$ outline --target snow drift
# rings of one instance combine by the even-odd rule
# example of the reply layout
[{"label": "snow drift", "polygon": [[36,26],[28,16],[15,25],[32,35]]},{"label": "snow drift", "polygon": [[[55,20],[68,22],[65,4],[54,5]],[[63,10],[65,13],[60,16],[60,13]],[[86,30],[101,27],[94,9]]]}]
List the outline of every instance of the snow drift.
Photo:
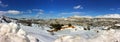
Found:
[{"label": "snow drift", "polygon": [[27,34],[24,30],[19,27],[18,26],[17,24],[13,23],[0,23],[0,42],[39,42],[36,40],[38,39],[30,35],[27,35]]},{"label": "snow drift", "polygon": [[82,31],[82,33],[80,32],[75,32],[77,33],[74,32],[73,34],[65,35],[60,36],[59,38],[54,41],[55,42],[120,42],[120,30],[116,30],[112,29],[107,31],[106,30],[102,30],[98,33],[96,33],[91,31],[85,32],[87,31]]}]

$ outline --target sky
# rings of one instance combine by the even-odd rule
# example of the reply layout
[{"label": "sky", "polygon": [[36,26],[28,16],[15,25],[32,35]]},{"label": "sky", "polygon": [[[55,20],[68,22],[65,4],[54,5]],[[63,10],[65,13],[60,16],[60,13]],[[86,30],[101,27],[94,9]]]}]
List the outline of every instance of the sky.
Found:
[{"label": "sky", "polygon": [[120,0],[0,0],[0,14],[9,16],[14,17],[29,17],[44,18],[54,18],[67,17],[75,15],[88,16],[96,16],[100,15],[113,14],[120,14]]}]

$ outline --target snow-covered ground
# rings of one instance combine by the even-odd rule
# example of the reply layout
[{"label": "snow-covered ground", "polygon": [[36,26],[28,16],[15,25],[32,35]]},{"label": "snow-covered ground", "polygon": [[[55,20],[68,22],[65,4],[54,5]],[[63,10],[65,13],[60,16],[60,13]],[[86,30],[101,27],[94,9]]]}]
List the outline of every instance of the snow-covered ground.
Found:
[{"label": "snow-covered ground", "polygon": [[[35,38],[33,39],[38,39],[39,42],[120,42],[120,32],[119,34],[120,30],[113,30],[115,29],[105,30],[96,29],[88,30],[83,30],[83,27],[81,26],[76,26],[76,28],[66,29],[55,32],[54,31],[54,35],[52,35],[48,32],[46,31],[50,28],[48,27],[43,27],[45,26],[41,27],[34,27],[33,25],[33,27],[21,25],[19,25],[19,29],[20,29],[18,32],[13,29],[18,28],[16,24],[12,23],[6,24],[8,23],[1,23],[0,26],[1,27],[0,30],[1,34],[0,39],[1,42],[7,42],[11,40],[14,41],[18,41],[16,40],[20,41],[17,39],[21,39],[23,38],[16,38],[20,36],[19,35],[22,37],[27,37],[24,35],[30,35],[32,36],[27,36],[29,39],[30,40],[32,39],[29,37]],[[5,36],[9,36],[7,37],[12,39],[8,39],[8,41],[4,38],[8,38]],[[28,39],[27,38],[22,41],[22,39],[21,41],[23,42],[27,42],[29,41],[24,41],[24,40]],[[17,35],[15,39],[13,36],[15,35]],[[12,27],[12,32],[9,31],[9,29],[10,31]],[[99,32],[95,32],[98,30],[99,30]]]},{"label": "snow-covered ground", "polygon": [[[104,26],[98,27],[91,27],[90,26],[91,30],[84,30],[84,27],[82,26],[75,26],[75,28],[68,28],[61,30],[60,30],[56,32],[51,33],[54,34],[55,35],[50,35],[52,34],[46,30],[50,30],[51,29],[47,26],[39,26],[35,24],[32,24],[32,26],[25,26],[19,23],[16,23],[13,19],[13,22],[9,23],[7,23],[4,19],[3,21],[3,17],[0,17],[0,22],[1,20],[0,27],[0,42],[120,42],[120,30],[118,29],[103,30],[103,29],[107,29],[108,28]],[[115,24],[118,26],[119,26],[119,24]],[[9,20],[7,17],[6,20]]]},{"label": "snow-covered ground", "polygon": [[23,28],[18,27],[20,26],[15,23],[11,22],[12,23],[0,23],[0,42],[38,42],[38,39],[35,37],[26,33],[27,32],[22,29]]},{"label": "snow-covered ground", "polygon": [[[24,26],[21,25],[21,29],[22,27],[24,31],[25,30],[29,35],[33,35],[35,37],[39,39],[39,42],[120,42],[120,30],[111,29],[109,30],[103,30],[100,28],[107,28],[105,27],[93,27],[97,29],[87,30],[83,30],[83,27],[81,26],[76,26],[76,28],[70,29],[61,30],[53,33],[55,34],[53,35],[52,35],[48,32],[45,30],[50,28],[48,27],[42,27],[43,28],[45,29],[41,29],[41,27],[34,27]],[[100,32],[97,32],[98,31]]]},{"label": "snow-covered ground", "polygon": [[112,30],[105,31],[103,30],[99,31],[99,33],[92,31],[82,31],[74,33],[67,35],[60,36],[59,38],[54,41],[57,42],[120,42],[120,30],[116,30],[110,29]]},{"label": "snow-covered ground", "polygon": [[[43,26],[37,27],[33,25],[34,26],[30,26],[18,25],[14,23],[0,23],[0,42],[9,42],[7,41],[11,42],[9,41],[14,42],[120,42],[120,30],[113,29],[107,30],[103,30],[99,28],[107,28],[105,27],[90,27],[93,29],[89,30],[83,30],[83,27],[81,26],[75,26],[75,28],[71,28],[57,31],[58,32],[54,32],[54,35],[50,35],[52,34],[46,30],[49,30],[49,27]],[[95,28],[97,29],[94,29]]]}]

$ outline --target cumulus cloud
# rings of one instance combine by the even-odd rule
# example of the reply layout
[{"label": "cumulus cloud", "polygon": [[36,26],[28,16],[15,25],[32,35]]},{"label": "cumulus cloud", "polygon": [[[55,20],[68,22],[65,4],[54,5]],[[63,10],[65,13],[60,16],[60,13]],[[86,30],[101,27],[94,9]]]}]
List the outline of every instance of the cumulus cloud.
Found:
[{"label": "cumulus cloud", "polygon": [[0,6],[3,7],[7,7],[9,5],[5,4],[2,4],[4,3],[0,0]]},{"label": "cumulus cloud", "polygon": [[0,11],[1,16],[2,15],[7,14],[12,14],[17,15],[15,14],[20,14],[22,12],[15,10],[9,10],[7,11]]},{"label": "cumulus cloud", "polygon": [[76,5],[78,6],[75,6],[72,8],[77,9],[82,9],[84,8],[80,5]]},{"label": "cumulus cloud", "polygon": [[20,14],[22,12],[15,10],[8,10],[7,13],[10,14]]}]

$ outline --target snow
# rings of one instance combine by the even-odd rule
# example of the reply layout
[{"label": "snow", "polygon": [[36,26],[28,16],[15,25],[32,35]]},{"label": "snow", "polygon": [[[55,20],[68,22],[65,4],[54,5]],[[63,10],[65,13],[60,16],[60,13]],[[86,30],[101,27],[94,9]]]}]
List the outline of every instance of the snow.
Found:
[{"label": "snow", "polygon": [[[41,42],[52,42],[57,38],[55,37],[53,35],[49,35],[51,34],[45,30],[40,29],[42,28],[37,27],[33,27],[25,26],[21,25],[21,28],[27,32],[27,34],[32,35],[40,40],[38,41]],[[46,28],[47,28],[47,27],[46,26]]]},{"label": "snow", "polygon": [[120,26],[120,24],[115,24],[115,26]]},{"label": "snow", "polygon": [[[27,26],[21,25],[23,24],[18,25],[15,23],[0,23],[0,42],[9,42],[7,41],[15,42],[13,41],[18,42],[39,42],[37,41],[42,42],[120,42],[120,30],[113,29],[107,30],[102,30],[102,28],[108,28],[106,27],[91,27],[91,30],[84,30],[84,27],[80,26],[75,26],[75,28],[67,28],[63,30],[60,30],[56,32],[54,32],[54,35],[51,35],[50,32],[46,31],[49,30],[49,27],[45,26],[42,26],[36,27],[36,25],[34,26],[35,25],[31,26]],[[100,32],[97,32],[98,31]]]},{"label": "snow", "polygon": [[[4,23],[0,25],[1,29],[0,27],[0,41],[2,42],[6,42],[10,41],[13,42],[11,41],[20,42],[39,42],[37,41],[42,42],[120,42],[120,30],[111,29],[109,30],[103,30],[99,28],[106,28],[104,27],[93,27],[95,28],[91,27],[93,29],[89,30],[84,30],[82,26],[74,26],[77,28],[67,28],[63,30],[60,30],[56,32],[54,32],[54,35],[51,35],[49,31],[48,33],[47,31],[49,27],[45,26],[35,27],[34,25],[32,26],[25,26],[21,24],[22,25],[16,25],[15,23],[11,23],[7,24],[8,23]],[[14,30],[18,30],[18,31],[11,32],[8,30],[12,30],[10,29]],[[17,27],[19,26],[19,30],[18,29]],[[6,37],[7,39],[7,40],[5,39]],[[95,32],[98,31],[100,32]],[[17,40],[19,39],[20,41]],[[42,29],[43,28],[45,29]]]},{"label": "snow", "polygon": [[[62,30],[60,30],[56,32],[54,32],[54,35],[51,35],[49,31],[48,33],[47,30],[50,28],[46,26],[35,27],[34,25],[32,26],[16,25],[15,23],[7,23],[9,24],[5,23],[1,23],[0,26],[0,41],[2,42],[6,42],[10,41],[13,42],[11,41],[22,42],[39,42],[37,41],[42,42],[120,42],[120,30],[111,29],[109,30],[103,30],[99,28],[105,28],[104,26],[102,27],[90,27],[93,29],[89,30],[84,30],[82,26],[74,26],[77,28],[70,28]],[[11,29],[14,30],[14,31],[12,32],[10,32]],[[5,39],[6,37],[7,39],[7,40]],[[100,32],[95,32],[98,31]],[[17,40],[19,39],[20,41]],[[19,28],[17,27],[19,26]],[[16,32],[15,30],[17,30]],[[43,28],[45,29],[42,29]]]},{"label": "snow", "polygon": [[[55,42],[120,42],[120,37],[119,39],[120,35],[120,32],[119,34],[120,30],[115,30],[117,31],[113,30],[109,30],[111,31],[100,31],[100,33],[96,33],[92,32],[91,31],[82,33],[82,36],[80,32],[80,34],[68,35],[66,35],[62,36],[55,40]],[[86,37],[87,37],[87,38],[86,39]]]},{"label": "snow", "polygon": [[[0,42],[120,42],[120,30],[118,29],[103,30],[103,29],[107,29],[108,27],[103,26],[99,27],[91,27],[90,26],[91,30],[84,30],[84,27],[82,26],[75,26],[75,28],[66,28],[62,30],[56,31],[58,32],[53,32],[54,35],[50,35],[52,34],[46,30],[50,30],[49,26],[39,26],[36,24],[32,24],[32,26],[25,26],[19,23],[14,22],[8,23],[7,23],[3,20],[1,19],[3,17],[0,17],[0,20],[1,18],[0,22],[2,20],[2,23],[0,23]],[[15,21],[8,18],[6,19],[13,21]],[[120,24],[116,24],[116,26],[120,26]]]},{"label": "snow", "polygon": [[[17,24],[13,23],[2,23],[0,26],[0,42],[34,42],[32,41],[38,42],[36,40],[37,38],[31,36],[26,34],[26,32],[22,29],[20,27],[20,30],[18,26],[17,28]],[[35,40],[30,40],[30,39],[34,39]],[[18,31],[18,29],[19,29],[19,30]]]}]

